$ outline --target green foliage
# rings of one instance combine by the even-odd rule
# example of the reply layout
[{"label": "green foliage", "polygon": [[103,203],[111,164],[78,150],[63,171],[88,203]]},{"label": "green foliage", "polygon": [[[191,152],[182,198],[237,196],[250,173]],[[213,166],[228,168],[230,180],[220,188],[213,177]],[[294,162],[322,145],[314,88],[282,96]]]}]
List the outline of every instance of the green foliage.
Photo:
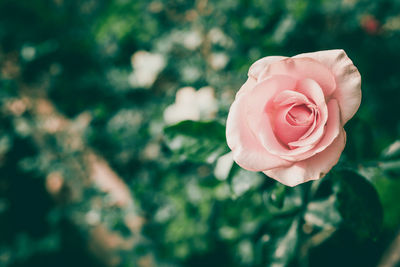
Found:
[{"label": "green foliage", "polygon": [[174,154],[177,161],[180,162],[184,161],[213,163],[219,156],[228,151],[227,145],[225,143],[225,127],[216,121],[206,122],[184,121],[175,125],[165,128],[165,142]]},{"label": "green foliage", "polygon": [[355,233],[360,238],[374,238],[378,236],[382,225],[383,213],[379,198],[377,193],[373,186],[364,178],[351,171],[343,171],[335,174],[338,177],[334,189],[338,203],[338,209],[341,214],[344,226],[346,228]]},{"label": "green foliage", "polygon": [[[376,266],[400,225],[400,160],[398,102],[400,98],[399,9],[399,1],[273,0],[146,1],[36,0],[25,1],[0,0],[0,266],[110,266],[103,258],[116,254],[123,266]],[[245,80],[248,68],[255,60],[268,55],[294,55],[299,53],[334,48],[344,48],[362,74],[363,100],[358,113],[346,126],[347,144],[338,166],[320,180],[289,188],[260,173],[246,171],[234,163],[226,143],[224,122],[235,94]],[[167,124],[163,112],[176,101],[176,91],[190,85],[196,93],[204,86],[212,86],[218,110],[206,116],[201,112],[197,121],[182,121],[173,125]],[[99,173],[121,178],[118,184],[126,187],[133,204],[127,208],[116,207],[109,192],[101,191],[101,185],[85,179],[90,170],[85,153],[93,153],[105,159],[98,167]],[[154,77],[143,75],[152,71],[148,58],[134,65],[132,56],[141,50],[156,55],[163,63]],[[98,238],[94,244],[90,233],[101,224],[114,231],[114,238]],[[132,248],[104,248],[99,245],[134,236]],[[66,186],[55,197],[52,188],[57,188],[58,175],[65,177]],[[62,120],[52,114],[38,118],[38,110],[45,114],[51,107],[64,116]],[[148,79],[140,83],[135,75],[140,64],[146,65],[140,74]],[[144,226],[132,225],[132,213],[141,218]],[[33,107],[38,99],[45,100],[35,112]],[[92,253],[99,246],[101,253]],[[68,120],[70,127],[63,128]]]}]

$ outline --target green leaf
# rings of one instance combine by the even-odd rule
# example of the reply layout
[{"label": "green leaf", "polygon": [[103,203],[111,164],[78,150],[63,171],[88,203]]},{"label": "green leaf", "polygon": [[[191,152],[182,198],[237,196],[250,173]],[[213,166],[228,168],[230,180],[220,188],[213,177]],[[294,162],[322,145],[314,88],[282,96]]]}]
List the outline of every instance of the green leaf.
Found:
[{"label": "green leaf", "polygon": [[279,209],[283,207],[284,202],[287,189],[287,186],[284,185],[278,182],[276,182],[271,190],[268,195],[268,199],[269,203],[270,203]]},{"label": "green leaf", "polygon": [[324,229],[332,229],[338,227],[342,221],[341,215],[337,209],[336,205],[337,200],[334,195],[326,199],[315,201],[310,202],[307,206],[307,208],[304,214],[304,220],[309,224]]},{"label": "green leaf", "polygon": [[267,212],[274,216],[293,216],[301,211],[303,203],[302,194],[303,196],[303,191],[301,186],[293,187],[288,187],[276,181],[273,186],[269,188],[263,193],[263,197]]},{"label": "green leaf", "polygon": [[383,215],[383,211],[379,197],[375,189],[371,183],[363,177],[353,171],[347,170],[339,170],[341,171],[331,172],[330,176],[324,179],[320,186],[321,188],[326,187],[327,183],[331,183],[332,194],[327,196],[326,200],[317,200],[309,203],[305,218],[306,220],[313,216],[312,224],[322,227],[340,227],[354,232],[356,236],[361,239],[374,238],[379,234],[382,225]]},{"label": "green leaf", "polygon": [[371,179],[374,184],[377,191],[380,197],[384,211],[384,228],[389,229],[392,231],[396,230],[400,224],[400,206],[398,203],[400,188],[400,179],[393,179],[389,177],[380,169],[374,168],[375,170]]},{"label": "green leaf", "polygon": [[199,163],[213,163],[221,155],[229,151],[229,150],[226,144],[225,135],[225,127],[221,124],[215,121],[204,122],[190,121],[184,121],[168,127],[164,129],[165,139],[166,144],[173,153],[174,155],[172,159],[178,161],[189,161]]},{"label": "green leaf", "polygon": [[343,171],[336,173],[336,188],[334,188],[338,201],[338,207],[343,219],[345,228],[353,230],[360,238],[373,238],[377,236],[381,229],[383,218],[383,211],[379,197],[375,189],[370,182],[363,177],[352,171]]},{"label": "green leaf", "polygon": [[288,266],[293,259],[297,253],[297,249],[299,244],[299,233],[301,232],[299,228],[300,224],[298,219],[295,219],[292,223],[286,234],[276,243],[276,247],[273,253],[271,261],[269,266],[280,267]]}]

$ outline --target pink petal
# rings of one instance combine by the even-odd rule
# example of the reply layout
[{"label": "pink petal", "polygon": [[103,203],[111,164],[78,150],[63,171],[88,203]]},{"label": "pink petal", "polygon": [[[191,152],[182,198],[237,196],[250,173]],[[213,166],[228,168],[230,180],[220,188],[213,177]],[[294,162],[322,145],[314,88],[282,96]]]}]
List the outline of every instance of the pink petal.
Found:
[{"label": "pink petal", "polygon": [[328,68],[332,72],[335,77],[337,88],[334,93],[333,97],[337,99],[340,107],[342,121],[343,125],[355,114],[359,107],[361,102],[361,76],[359,72],[347,55],[344,50],[338,49],[336,50],[329,50],[310,53],[306,53],[295,56],[294,58],[312,58],[320,62]]},{"label": "pink petal", "polygon": [[309,125],[292,125],[287,119],[288,113],[295,108],[294,104],[290,106],[286,106],[281,108],[274,114],[275,120],[273,127],[274,132],[276,136],[282,143],[286,145],[294,140],[298,140],[298,138],[302,136],[310,127]]},{"label": "pink petal", "polygon": [[336,85],[335,78],[330,70],[326,66],[319,62],[311,58],[288,58],[286,59],[274,62],[266,67],[260,74],[258,78],[259,81],[264,79],[267,77],[275,75],[287,75],[292,77],[298,80],[302,80],[308,78],[316,81],[322,89],[326,98],[329,96],[335,91]]},{"label": "pink petal", "polygon": [[326,175],[334,165],[336,165],[345,146],[346,140],[346,132],[342,129],[340,133],[332,143],[324,150],[310,158],[295,163],[289,167],[285,167],[264,171],[265,174],[274,179],[288,186],[295,186],[302,183],[312,180],[316,180]]},{"label": "pink petal", "polygon": [[[260,116],[265,110],[267,104],[269,103],[272,105],[275,98],[279,93],[285,90],[289,91],[294,89],[296,85],[296,80],[295,80],[289,76],[280,75],[276,75],[267,79],[257,83],[255,87],[252,89],[251,94],[246,94],[246,104],[248,107],[248,112],[249,122],[252,122]],[[252,128],[255,130],[257,128]]]},{"label": "pink petal", "polygon": [[[242,110],[243,113],[246,113],[246,120],[254,136],[256,136],[261,142],[264,148],[270,153],[280,157],[282,150],[287,151],[289,150],[284,147],[276,137],[272,127],[273,124],[269,115],[270,110],[269,105],[274,105],[273,101],[278,94],[285,90],[289,91],[294,89],[296,85],[296,81],[292,77],[281,75],[274,75],[274,76],[260,82],[256,86],[251,92],[252,93],[245,96],[246,107],[247,105],[246,111]],[[299,93],[292,91],[294,95]],[[304,147],[304,151],[308,150]]]},{"label": "pink petal", "polygon": [[290,166],[292,163],[270,154],[260,143],[252,133],[247,122],[246,113],[246,104],[245,102],[247,94],[237,96],[231,107],[228,116],[226,126],[226,134],[228,146],[230,147],[233,152],[233,157],[237,164],[241,166],[242,168],[253,171],[257,171],[284,166]]},{"label": "pink petal", "polygon": [[311,124],[313,119],[313,113],[312,106],[310,107],[304,104],[300,104],[302,105],[296,105],[292,107],[286,115],[286,118],[288,122],[292,125],[301,126],[307,126]]},{"label": "pink petal", "polygon": [[307,96],[309,100],[313,101],[317,105],[319,114],[319,120],[316,121],[316,125],[303,135],[304,136],[297,141],[289,143],[290,146],[306,146],[314,144],[320,140],[324,131],[324,126],[327,121],[328,117],[328,110],[325,102],[325,98],[321,88],[314,80],[309,79],[305,79],[298,82],[297,89],[298,92],[303,94]]},{"label": "pink petal", "polygon": [[236,94],[236,98],[240,95],[249,93],[255,86],[257,82],[256,79],[252,78],[253,77],[248,77],[248,79],[246,81],[239,90]]},{"label": "pink petal", "polygon": [[298,156],[306,152],[312,148],[312,146],[307,146],[299,147],[294,149],[290,149],[285,145],[284,145],[277,139],[272,127],[268,125],[273,125],[268,115],[264,113],[260,118],[259,123],[259,129],[260,129],[257,133],[259,139],[266,150],[270,153],[277,156],[289,161],[295,161]]},{"label": "pink petal", "polygon": [[274,98],[272,107],[266,110],[272,122],[273,131],[279,140],[287,147],[289,143],[297,140],[312,127],[315,118],[314,109],[315,105],[309,101],[309,99],[304,95],[295,91],[286,90],[276,95],[278,96]]},{"label": "pink petal", "polygon": [[319,142],[315,144],[296,148],[290,150],[281,145],[280,147],[275,145],[270,135],[271,134],[265,126],[262,133],[260,133],[262,142],[264,146],[271,154],[279,156],[284,159],[290,161],[299,161],[304,160],[322,151],[332,143],[334,139],[338,136],[339,132],[342,127],[340,121],[340,111],[336,100],[332,99],[327,105],[328,109],[328,118],[327,123],[325,127],[323,127],[324,131],[323,136]]},{"label": "pink petal", "polygon": [[324,134],[320,141],[314,146],[314,148],[308,151],[303,155],[303,159],[310,157],[322,151],[331,144],[336,137],[340,134],[340,129],[342,128],[340,118],[340,112],[339,108],[338,103],[334,98],[327,104],[328,112],[328,119],[325,127],[324,128]]},{"label": "pink petal", "polygon": [[258,60],[251,65],[248,72],[248,76],[253,78],[258,81],[258,77],[263,70],[270,64],[272,63],[286,58],[287,57],[279,56],[268,56]]},{"label": "pink petal", "polygon": [[311,104],[311,103],[307,97],[303,94],[296,91],[290,90],[284,90],[276,96],[273,100],[273,101],[275,104],[284,105],[296,103],[304,103]]},{"label": "pink petal", "polygon": [[326,105],[325,104],[325,97],[324,93],[322,89],[316,81],[308,78],[305,79],[301,80],[300,80],[297,85],[296,87],[296,91],[306,96],[310,100],[318,106]]}]

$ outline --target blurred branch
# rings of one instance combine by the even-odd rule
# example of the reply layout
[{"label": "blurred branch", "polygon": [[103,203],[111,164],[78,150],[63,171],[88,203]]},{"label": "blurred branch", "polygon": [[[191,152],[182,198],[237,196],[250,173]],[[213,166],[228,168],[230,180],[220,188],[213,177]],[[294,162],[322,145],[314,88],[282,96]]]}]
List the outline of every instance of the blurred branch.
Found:
[{"label": "blurred branch", "polygon": [[[117,266],[122,262],[121,255],[132,250],[140,239],[140,234],[144,219],[140,216],[128,187],[102,156],[98,154],[86,144],[82,134],[91,121],[90,113],[83,113],[73,120],[69,119],[62,115],[46,96],[46,87],[48,82],[41,83],[43,87],[36,88],[23,82],[19,74],[18,68],[12,66],[18,66],[17,57],[9,57],[0,55],[0,70],[18,83],[19,97],[8,102],[5,111],[11,118],[16,126],[23,121],[29,138],[38,149],[41,163],[38,171],[46,178],[46,188],[50,195],[55,199],[59,206],[64,208],[68,220],[77,227],[78,232],[86,234],[88,249],[106,266]],[[111,225],[104,220],[103,215],[115,210],[119,213],[118,224],[123,224],[130,234],[123,234],[119,231],[112,229],[116,225]],[[52,77],[44,77],[47,82]],[[103,198],[104,194],[107,194],[108,198]]]},{"label": "blurred branch", "polygon": [[395,159],[397,160],[395,160],[382,160],[365,162],[365,163],[359,165],[359,169],[372,168],[378,168],[383,170],[384,171],[400,170],[400,160]]}]

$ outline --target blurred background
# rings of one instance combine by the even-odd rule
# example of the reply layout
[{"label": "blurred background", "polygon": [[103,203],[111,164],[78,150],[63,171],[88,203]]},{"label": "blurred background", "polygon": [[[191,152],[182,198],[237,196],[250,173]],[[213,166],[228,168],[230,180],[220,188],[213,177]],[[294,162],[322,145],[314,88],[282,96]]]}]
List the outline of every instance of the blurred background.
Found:
[{"label": "blurred background", "polygon": [[[0,0],[0,266],[255,266],[400,266],[400,111],[400,2],[396,0],[223,0],[113,0]],[[288,189],[261,174],[246,171],[233,164],[225,142],[224,127],[228,110],[236,92],[246,79],[248,67],[256,60],[269,54],[290,56],[300,53],[335,48],[344,49],[362,74],[363,99],[359,112],[346,126],[348,143],[336,170],[320,181]]]}]

